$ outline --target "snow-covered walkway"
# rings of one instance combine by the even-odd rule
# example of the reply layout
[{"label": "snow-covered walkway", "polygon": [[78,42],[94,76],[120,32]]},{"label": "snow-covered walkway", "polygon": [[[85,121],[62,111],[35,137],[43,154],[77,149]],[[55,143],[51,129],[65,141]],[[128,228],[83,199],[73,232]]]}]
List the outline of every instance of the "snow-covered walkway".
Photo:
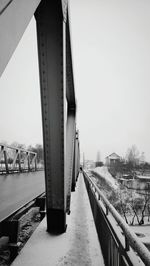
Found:
[{"label": "snow-covered walkway", "polygon": [[118,184],[117,182],[112,176],[109,172],[107,167],[105,166],[101,166],[103,167],[97,167],[92,171],[99,175],[106,180],[109,184],[110,185],[115,189],[118,189]]}]

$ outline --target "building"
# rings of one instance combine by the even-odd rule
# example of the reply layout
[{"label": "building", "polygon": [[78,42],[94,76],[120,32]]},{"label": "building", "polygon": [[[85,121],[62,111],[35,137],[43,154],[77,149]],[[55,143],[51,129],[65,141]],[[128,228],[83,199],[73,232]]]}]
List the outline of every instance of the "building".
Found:
[{"label": "building", "polygon": [[108,166],[112,166],[116,164],[116,163],[121,161],[121,157],[115,153],[113,153],[111,154],[105,158],[105,164]]}]

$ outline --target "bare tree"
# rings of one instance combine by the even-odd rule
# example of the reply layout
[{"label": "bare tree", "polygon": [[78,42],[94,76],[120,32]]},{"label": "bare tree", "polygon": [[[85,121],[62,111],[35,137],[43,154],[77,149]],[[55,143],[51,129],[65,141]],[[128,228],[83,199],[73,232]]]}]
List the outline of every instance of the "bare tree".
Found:
[{"label": "bare tree", "polygon": [[136,166],[139,162],[139,152],[136,146],[137,145],[132,145],[132,147],[127,150],[126,158],[129,164],[130,163],[133,167]]},{"label": "bare tree", "polygon": [[41,144],[37,144],[34,146],[30,146],[32,145],[28,146],[28,150],[32,151],[36,153],[37,153],[37,160],[38,164],[40,162],[42,162],[43,164],[44,158],[43,146]]},{"label": "bare tree", "polygon": [[117,198],[118,200],[113,204],[116,209],[124,218],[127,224],[129,224],[128,217],[128,216],[130,209],[128,204],[129,200],[129,196],[126,188],[122,189],[120,187],[116,193],[117,193]]}]

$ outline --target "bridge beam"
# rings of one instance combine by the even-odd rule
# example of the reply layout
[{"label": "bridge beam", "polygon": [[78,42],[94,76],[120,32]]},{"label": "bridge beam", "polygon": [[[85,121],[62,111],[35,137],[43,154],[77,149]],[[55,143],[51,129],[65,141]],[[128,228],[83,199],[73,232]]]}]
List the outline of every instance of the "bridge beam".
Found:
[{"label": "bridge beam", "polygon": [[47,231],[54,233],[63,233],[66,229],[66,202],[65,179],[65,114],[65,90],[66,86],[65,71],[66,67],[65,52],[65,40],[66,24],[63,19],[62,5],[61,0],[46,0],[41,2],[37,10],[35,15],[37,22],[38,49],[39,53],[40,82],[41,90],[42,113],[43,127],[44,152],[45,166],[46,193],[47,219]]},{"label": "bridge beam", "polygon": [[6,0],[4,1],[0,1],[0,76],[1,76],[14,51],[16,48],[22,36],[34,13],[40,2],[40,0]]},{"label": "bridge beam", "polygon": [[75,177],[75,182],[76,182],[78,177],[80,165],[80,153],[79,138],[79,133],[77,130],[76,134],[75,149],[75,175],[74,179]]}]

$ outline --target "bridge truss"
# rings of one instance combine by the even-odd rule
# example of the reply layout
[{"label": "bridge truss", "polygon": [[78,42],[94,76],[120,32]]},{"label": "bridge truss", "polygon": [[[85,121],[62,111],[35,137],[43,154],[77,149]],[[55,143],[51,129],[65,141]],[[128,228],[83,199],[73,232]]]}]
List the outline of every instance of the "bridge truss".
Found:
[{"label": "bridge truss", "polygon": [[19,148],[9,146],[3,145],[5,144],[0,144],[0,174],[7,174],[19,172],[23,172],[36,171],[37,169],[37,153],[27,150]]},{"label": "bridge truss", "polygon": [[73,72],[71,45],[69,20],[68,1],[64,0],[21,0],[5,0],[0,2],[0,37],[1,41],[0,56],[0,74],[1,76],[5,68],[33,15],[35,14],[37,25],[38,51],[39,57],[40,82],[41,94],[42,115],[45,168],[46,195],[47,217],[47,230],[50,232],[63,233],[66,229],[66,213],[70,213],[70,201],[71,193],[75,188],[76,179],[78,175],[79,167],[79,146],[78,133],[76,130],[76,105]]}]

